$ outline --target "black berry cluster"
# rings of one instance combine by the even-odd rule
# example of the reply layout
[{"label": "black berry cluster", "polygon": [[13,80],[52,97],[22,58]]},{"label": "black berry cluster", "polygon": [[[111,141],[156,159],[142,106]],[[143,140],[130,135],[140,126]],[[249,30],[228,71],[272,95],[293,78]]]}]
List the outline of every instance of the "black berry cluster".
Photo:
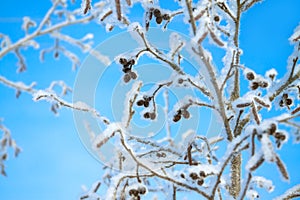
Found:
[{"label": "black berry cluster", "polygon": [[282,98],[279,103],[280,108],[281,107],[285,107],[285,106],[289,109],[290,106],[292,105],[293,101],[291,98],[290,99],[287,93],[284,93],[282,96]]},{"label": "black berry cluster", "polygon": [[204,171],[200,171],[199,174],[198,174],[194,172],[190,173],[189,176],[193,181],[197,181],[197,184],[200,186],[202,186],[204,182],[204,178],[206,177],[206,173]]},{"label": "black berry cluster", "polygon": [[143,186],[139,186],[138,188],[134,189],[134,188],[129,190],[129,196],[135,197],[134,198],[134,199],[139,200],[141,199],[140,195],[144,195],[146,192],[146,188]]},{"label": "black berry cluster", "polygon": [[[271,123],[269,126],[263,133],[270,135],[268,136],[273,136],[275,139],[276,144],[279,149],[280,147],[282,142],[285,141],[286,137],[286,135],[284,133],[277,130],[277,125],[275,123]],[[261,139],[262,135],[258,135],[258,139]]]},{"label": "black berry cluster", "polygon": [[250,71],[246,73],[246,76],[247,80],[251,81],[251,86],[249,87],[253,90],[255,90],[259,88],[259,87],[263,88],[267,88],[269,85],[267,81],[263,80],[255,80],[255,78],[256,78],[254,73],[251,71]]},{"label": "black berry cluster", "polygon": [[181,108],[183,109],[179,109],[174,116],[173,119],[174,122],[178,122],[183,116],[185,119],[188,119],[190,116],[189,110],[188,112],[187,109]]},{"label": "black berry cluster", "polygon": [[152,99],[152,97],[150,96],[145,96],[147,95],[143,96],[143,99],[142,99],[138,101],[137,100],[137,105],[140,106],[149,107],[150,102]]},{"label": "black berry cluster", "polygon": [[161,24],[163,20],[168,20],[166,21],[170,20],[170,15],[168,14],[163,14],[159,9],[155,8],[151,8],[149,11],[149,20],[153,19],[152,18],[153,15],[156,19],[155,20],[157,24]]},{"label": "black berry cluster", "polygon": [[135,79],[137,78],[137,74],[136,73],[132,71],[132,67],[135,63],[135,60],[133,59],[128,60],[125,58],[120,58],[119,61],[120,64],[124,66],[123,67],[122,71],[125,73],[123,77],[123,81],[126,83],[128,83],[131,79]]}]

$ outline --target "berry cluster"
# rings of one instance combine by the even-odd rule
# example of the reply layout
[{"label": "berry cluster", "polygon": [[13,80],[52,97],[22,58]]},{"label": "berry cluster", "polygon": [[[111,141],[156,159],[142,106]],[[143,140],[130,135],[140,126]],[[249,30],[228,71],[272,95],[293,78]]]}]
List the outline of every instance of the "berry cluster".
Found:
[{"label": "berry cluster", "polygon": [[289,97],[287,93],[284,93],[282,96],[282,98],[279,103],[280,108],[281,107],[282,107],[286,106],[289,110],[289,106],[291,106],[293,102],[294,101],[290,98]]},{"label": "berry cluster", "polygon": [[132,79],[136,79],[137,78],[137,74],[136,73],[132,71],[132,67],[135,63],[135,60],[133,59],[128,60],[125,58],[120,58],[119,61],[120,64],[123,65],[123,69],[122,70],[125,74],[123,78],[123,80],[126,84],[127,83]]},{"label": "berry cluster", "polygon": [[167,20],[166,21],[170,20],[170,18],[171,18],[169,14],[162,14],[160,10],[156,8],[151,8],[149,11],[149,21],[150,19],[151,21],[153,14],[156,19],[157,20],[155,20],[157,24],[161,24],[163,20]]},{"label": "berry cluster", "polygon": [[[153,97],[149,96],[145,96],[147,95],[143,96],[143,99],[139,99],[141,100],[137,101],[137,105],[140,106],[144,106],[145,108],[149,107],[150,101],[151,101]],[[156,117],[156,113],[154,112],[145,112],[143,116],[145,119],[149,119],[154,120]]]},{"label": "berry cluster", "polygon": [[[269,127],[262,133],[265,133],[269,135],[274,137],[276,142],[277,147],[280,148],[282,142],[285,141],[286,137],[286,136],[283,132],[277,131],[277,127],[275,123],[270,124]],[[261,139],[262,135],[258,135],[258,139]]]},{"label": "berry cluster", "polygon": [[133,196],[135,198],[133,199],[139,200],[141,199],[140,195],[144,195],[146,192],[146,188],[144,186],[140,186],[136,189],[133,189],[135,188],[129,190],[129,196]]},{"label": "berry cluster", "polygon": [[[197,181],[197,184],[200,186],[202,186],[204,182],[204,178],[207,176],[205,172],[204,171],[200,171],[199,174],[195,173],[196,172],[191,172],[189,175],[189,176],[193,181]],[[183,178],[185,178],[184,174],[179,175]]]},{"label": "berry cluster", "polygon": [[142,99],[138,101],[137,100],[137,105],[140,106],[149,107],[150,102],[152,99],[152,97],[150,96],[145,96],[147,95],[143,96],[143,99]]},{"label": "berry cluster", "polygon": [[174,114],[173,121],[176,122],[177,122],[183,117],[186,119],[188,119],[190,116],[189,110],[188,112],[186,108],[182,108],[178,110],[177,111],[175,115]]},{"label": "berry cluster", "polygon": [[267,88],[269,86],[268,82],[267,82],[263,80],[255,80],[255,78],[256,78],[254,73],[250,71],[251,72],[247,72],[246,74],[246,78],[250,81],[251,81],[251,86],[250,86],[252,90],[255,90],[259,88],[259,87],[263,88]]}]

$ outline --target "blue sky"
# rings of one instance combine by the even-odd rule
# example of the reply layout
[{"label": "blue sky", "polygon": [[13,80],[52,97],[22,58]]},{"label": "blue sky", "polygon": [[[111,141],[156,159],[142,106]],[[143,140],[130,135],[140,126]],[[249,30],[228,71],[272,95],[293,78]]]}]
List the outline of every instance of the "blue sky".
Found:
[{"label": "blue sky", "polygon": [[[8,177],[0,177],[0,199],[24,200],[35,199],[51,200],[55,199],[60,200],[78,199],[81,193],[81,184],[89,186],[96,180],[101,179],[103,166],[90,155],[82,144],[78,136],[73,120],[72,112],[67,109],[61,109],[58,118],[50,112],[50,105],[46,102],[33,102],[30,95],[22,94],[19,99],[15,99],[15,91],[0,84],[0,118],[4,118],[4,123],[11,131],[12,135],[23,150],[17,159],[10,158],[6,163]],[[300,1],[296,0],[281,1],[277,0],[267,0],[249,10],[242,18],[240,41],[244,53],[241,59],[242,63],[262,74],[267,70],[274,67],[278,70],[280,77],[286,71],[287,58],[293,49],[287,40],[300,21],[299,9]],[[47,55],[44,63],[40,63],[38,59],[39,55],[36,51],[29,49],[24,52],[28,69],[25,73],[16,74],[16,58],[11,53],[0,60],[0,75],[16,81],[21,80],[28,84],[36,80],[39,88],[46,88],[52,80],[63,80],[72,86],[76,77],[76,71],[71,71],[71,64],[61,56],[58,62],[53,61],[51,54]],[[20,28],[23,16],[32,16],[33,19],[40,20],[51,4],[48,0],[40,1],[30,0],[24,1],[13,0],[1,2],[0,15],[0,32],[10,36],[13,42],[24,35]],[[282,183],[275,165],[265,165],[259,170],[269,178],[274,178],[274,183],[277,189],[273,195],[280,194],[288,188],[300,182],[299,170],[300,164],[300,145],[293,145],[292,140],[284,146],[280,154],[288,167],[291,178],[290,183]],[[95,36],[96,44],[108,37],[101,26],[93,24],[80,29],[71,28],[65,31],[71,32],[75,30],[78,35],[92,32]],[[38,39],[43,46],[54,42],[47,37]],[[174,24],[172,29],[181,29]],[[141,13],[136,11],[135,15]]]}]

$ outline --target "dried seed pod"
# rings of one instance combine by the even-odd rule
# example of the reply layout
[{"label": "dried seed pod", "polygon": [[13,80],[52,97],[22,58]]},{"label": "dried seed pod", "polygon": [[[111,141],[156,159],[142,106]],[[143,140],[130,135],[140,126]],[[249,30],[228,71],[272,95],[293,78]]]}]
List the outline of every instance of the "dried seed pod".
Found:
[{"label": "dried seed pod", "polygon": [[156,17],[156,22],[157,24],[161,24],[163,19],[162,17]]},{"label": "dried seed pod", "polygon": [[123,77],[123,81],[126,83],[128,83],[129,82],[131,78],[129,74],[127,72]]},{"label": "dried seed pod", "polygon": [[249,72],[246,74],[246,78],[249,80],[254,80],[255,78],[255,76],[253,72]]},{"label": "dried seed pod", "polygon": [[155,17],[161,17],[161,11],[158,9],[154,9],[153,13]]}]

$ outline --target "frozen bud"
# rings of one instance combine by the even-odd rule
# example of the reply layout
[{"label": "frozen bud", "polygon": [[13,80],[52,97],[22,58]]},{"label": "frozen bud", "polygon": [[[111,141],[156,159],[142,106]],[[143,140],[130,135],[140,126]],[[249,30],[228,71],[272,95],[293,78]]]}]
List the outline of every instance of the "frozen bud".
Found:
[{"label": "frozen bud", "polygon": [[157,16],[156,21],[157,24],[161,24],[163,19],[162,17],[158,17]]},{"label": "frozen bud", "polygon": [[259,86],[260,85],[256,82],[252,82],[251,87],[252,90],[256,90]]},{"label": "frozen bud", "polygon": [[137,74],[135,72],[131,71],[130,70],[129,74],[131,78],[135,80],[137,78]]},{"label": "frozen bud", "polygon": [[201,186],[203,185],[204,181],[203,179],[199,179],[197,182],[198,185]]},{"label": "frozen bud", "polygon": [[138,102],[137,100],[137,105],[140,106],[144,105],[144,100],[139,100]]},{"label": "frozen bud", "polygon": [[159,9],[154,9],[153,13],[155,17],[161,17],[161,13]]},{"label": "frozen bud", "polygon": [[214,20],[215,22],[219,22],[220,20],[220,18],[217,14],[215,17],[214,15]]},{"label": "frozen bud", "polygon": [[249,72],[246,74],[246,78],[249,80],[254,80],[255,78],[255,76],[253,72]]},{"label": "frozen bud", "polygon": [[127,72],[123,77],[123,81],[126,83],[128,83],[129,82],[131,78],[129,74]]},{"label": "frozen bud", "polygon": [[197,174],[193,172],[191,173],[190,174],[190,178],[193,180],[195,180],[199,178]]}]

